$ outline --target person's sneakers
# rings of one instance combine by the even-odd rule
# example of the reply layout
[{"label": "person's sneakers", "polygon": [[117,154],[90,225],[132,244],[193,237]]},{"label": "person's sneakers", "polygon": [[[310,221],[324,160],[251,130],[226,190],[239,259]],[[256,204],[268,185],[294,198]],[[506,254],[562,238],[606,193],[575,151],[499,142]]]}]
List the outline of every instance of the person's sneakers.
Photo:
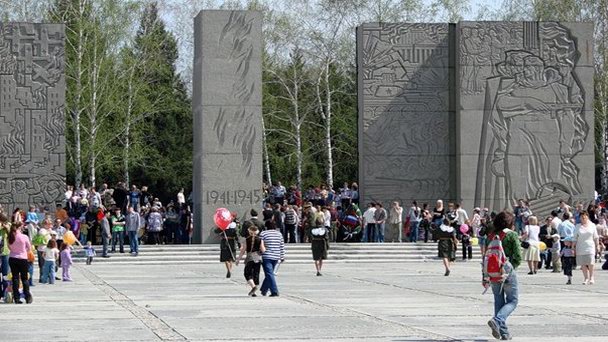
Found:
[{"label": "person's sneakers", "polygon": [[501,340],[512,340],[512,336],[510,334],[506,334],[501,336]]},{"label": "person's sneakers", "polygon": [[449,276],[450,274],[450,270],[446,270],[445,274],[443,275],[445,276]]},{"label": "person's sneakers", "polygon": [[488,321],[488,325],[491,329],[492,336],[496,339],[501,339],[501,337],[498,324],[496,322],[493,318]]},{"label": "person's sneakers", "polygon": [[248,294],[248,295],[253,297],[257,295],[255,293],[257,290],[257,286],[254,286],[250,291]]},{"label": "person's sneakers", "polygon": [[26,298],[26,302],[27,304],[31,304],[33,301],[33,296],[30,294],[31,295]]}]

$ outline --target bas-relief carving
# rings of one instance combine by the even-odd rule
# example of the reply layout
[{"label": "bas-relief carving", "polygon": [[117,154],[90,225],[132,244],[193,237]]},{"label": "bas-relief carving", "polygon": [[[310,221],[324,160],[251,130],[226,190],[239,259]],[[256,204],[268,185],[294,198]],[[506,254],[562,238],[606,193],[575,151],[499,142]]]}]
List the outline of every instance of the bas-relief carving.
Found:
[{"label": "bas-relief carving", "polygon": [[[585,119],[584,89],[575,70],[579,55],[576,44],[576,37],[572,37],[569,30],[558,23],[550,22],[502,23],[495,34],[478,27],[462,27],[461,44],[461,89],[465,96],[482,91],[485,99],[475,196],[475,204],[496,208],[509,207],[516,199],[523,198],[531,200],[533,206],[541,207],[560,198],[571,198],[583,193],[580,176],[581,167],[590,167],[594,165],[580,165],[576,157],[581,153],[588,138],[589,127]],[[471,82],[469,76],[480,57],[479,51],[493,51],[492,55],[480,59],[492,66],[490,75],[476,75],[477,81]]]},{"label": "bas-relief carving", "polygon": [[448,127],[449,105],[449,75],[448,24],[376,24],[362,26],[358,44],[360,58],[359,71],[363,77],[361,86],[362,92],[361,125],[362,145],[360,149],[362,168],[360,178],[364,201],[379,200],[386,202],[402,198],[404,194],[420,198],[432,198],[449,194],[449,131]]},{"label": "bas-relief carving", "polygon": [[8,210],[18,207],[23,209],[29,205],[52,205],[63,200],[63,194],[65,187],[65,163],[64,112],[65,90],[64,67],[64,35],[63,26],[55,24],[0,23],[0,203]]}]

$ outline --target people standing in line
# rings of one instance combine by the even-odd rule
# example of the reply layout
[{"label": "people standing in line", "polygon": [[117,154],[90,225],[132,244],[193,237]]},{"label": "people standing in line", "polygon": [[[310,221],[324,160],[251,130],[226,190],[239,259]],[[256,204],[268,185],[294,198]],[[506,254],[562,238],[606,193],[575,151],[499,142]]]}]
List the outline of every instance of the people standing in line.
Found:
[{"label": "people standing in line", "polygon": [[109,258],[108,252],[108,248],[109,242],[112,237],[109,220],[110,216],[110,212],[106,211],[102,216],[98,218],[101,230],[102,246],[102,258]]},{"label": "people standing in line", "polygon": [[514,218],[513,214],[507,211],[501,211],[494,219],[491,230],[488,231],[487,248],[496,237],[500,240],[504,254],[510,266],[505,268],[504,280],[499,282],[491,282],[485,273],[481,284],[485,287],[491,287],[494,297],[494,317],[488,321],[493,337],[497,339],[510,340],[511,336],[506,322],[508,318],[516,308],[518,303],[518,282],[515,270],[520,265],[522,258],[520,246],[520,241],[517,233],[513,231],[514,227]]},{"label": "people standing in line", "polygon": [[392,242],[395,242],[395,239],[397,239],[397,242],[403,242],[402,235],[403,208],[400,206],[399,202],[396,201],[392,203],[389,215],[389,230],[390,228]]},{"label": "people standing in line", "polygon": [[457,242],[456,231],[450,224],[449,220],[444,219],[442,223],[438,228],[433,231],[433,235],[438,241],[438,257],[442,259],[445,270],[444,276],[450,276],[450,264],[455,261],[455,255],[457,246]]},{"label": "people standing in line", "polygon": [[44,263],[41,281],[44,284],[48,283],[50,284],[54,284],[56,277],[56,264],[59,258],[60,252],[57,247],[57,243],[56,240],[50,239],[43,253]]},{"label": "people standing in line", "polygon": [[421,209],[417,206],[417,201],[413,201],[411,207],[409,208],[408,215],[410,226],[410,233],[409,242],[417,242],[419,235],[419,229],[421,218],[422,220],[421,213]]},{"label": "people standing in line", "polygon": [[307,233],[311,242],[311,247],[313,259],[315,262],[316,271],[317,271],[316,275],[321,277],[322,273],[321,272],[323,264],[323,260],[326,260],[328,252],[329,246],[329,230],[324,224],[324,218],[318,216],[315,221],[315,227],[309,230]]},{"label": "people standing in line", "polygon": [[264,271],[265,277],[261,287],[260,291],[263,296],[266,296],[267,292],[270,291],[270,296],[273,297],[279,296],[279,292],[274,271],[278,263],[284,261],[285,255],[284,244],[282,236],[276,229],[273,223],[270,221],[265,230],[260,234],[260,238],[263,240],[266,250],[262,255],[262,266]]},{"label": "people standing in line", "polygon": [[33,302],[33,297],[30,291],[30,285],[28,279],[29,270],[28,253],[31,249],[29,237],[21,233],[20,228],[21,224],[17,223],[11,226],[7,239],[9,250],[9,265],[12,276],[12,280],[13,300],[15,304],[22,304],[19,294],[19,282],[21,282],[26,301],[29,304]]},{"label": "people standing in line", "polygon": [[[235,260],[236,252],[236,244],[238,237],[237,226],[236,222],[232,221],[226,229],[222,231],[219,227],[215,229],[215,233],[220,235],[220,262],[224,263],[227,271],[226,278],[231,278],[232,264]],[[237,216],[233,215],[233,219]]]},{"label": "people standing in line", "polygon": [[256,292],[259,285],[259,278],[260,268],[262,264],[262,255],[266,250],[264,243],[258,235],[258,227],[254,225],[250,225],[247,229],[249,236],[245,239],[245,243],[241,244],[240,253],[236,261],[236,265],[238,266],[239,262],[244,254],[246,253],[244,273],[244,276],[248,284],[251,288],[248,295],[252,297],[257,297]]},{"label": "people standing in line", "polygon": [[70,268],[73,263],[71,253],[71,248],[68,244],[64,243],[63,243],[61,247],[61,251],[60,254],[61,258],[62,276],[62,280],[65,281],[72,281],[70,270]]},{"label": "people standing in line", "polygon": [[125,228],[127,231],[129,240],[130,248],[130,254],[134,256],[138,256],[139,246],[139,242],[138,231],[141,226],[141,218],[140,214],[136,212],[132,206],[128,206],[128,213],[125,219]]},{"label": "people standing in line", "polygon": [[581,212],[581,223],[577,226],[573,236],[573,248],[575,249],[576,261],[576,265],[581,267],[584,278],[583,285],[591,285],[595,284],[594,273],[595,256],[599,249],[599,236],[597,232],[596,225],[591,221],[587,212]]},{"label": "people standing in line", "polygon": [[537,223],[538,223],[536,216],[530,216],[528,219],[528,224],[523,229],[523,233],[520,239],[522,240],[522,246],[524,249],[524,259],[527,263],[529,268],[529,275],[537,274],[538,266],[540,259],[540,251],[539,246],[540,240],[539,238],[540,228]]},{"label": "people standing in line", "polygon": [[375,203],[371,202],[368,206],[367,210],[363,214],[363,234],[361,242],[374,242],[374,232],[376,228],[375,215],[376,208]]},{"label": "people standing in line", "polygon": [[385,224],[388,215],[386,210],[385,210],[380,202],[375,203],[376,210],[374,213],[374,219],[376,223],[375,237],[374,241],[380,243],[384,243],[385,229]]},{"label": "people standing in line", "polygon": [[119,252],[124,254],[124,237],[125,223],[125,219],[121,212],[121,208],[115,208],[115,214],[111,217],[112,235],[112,244],[111,253],[116,253],[116,243],[119,242]]}]

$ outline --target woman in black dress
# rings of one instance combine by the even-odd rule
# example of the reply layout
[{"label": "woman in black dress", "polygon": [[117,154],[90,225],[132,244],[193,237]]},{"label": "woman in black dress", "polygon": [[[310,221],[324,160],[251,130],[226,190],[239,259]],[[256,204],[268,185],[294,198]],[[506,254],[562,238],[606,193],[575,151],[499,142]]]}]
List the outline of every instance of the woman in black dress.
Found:
[{"label": "woman in black dress", "polygon": [[224,262],[227,270],[226,279],[231,277],[232,264],[235,260],[236,250],[236,243],[238,236],[237,229],[237,225],[235,222],[231,222],[229,226],[222,233],[222,230],[218,228],[214,229],[216,233],[220,234],[220,262]]},{"label": "woman in black dress", "polygon": [[313,258],[314,259],[317,272],[317,276],[322,276],[321,271],[323,264],[323,260],[327,259],[327,253],[329,246],[329,231],[324,225],[324,218],[319,216],[315,220],[315,227],[310,229],[308,232],[308,237],[311,242],[311,246]]},{"label": "woman in black dress", "polygon": [[258,236],[258,229],[255,225],[251,225],[248,229],[249,236],[246,238],[245,243],[241,245],[240,252],[235,264],[238,266],[239,262],[244,254],[246,253],[244,276],[251,289],[248,295],[252,297],[256,297],[257,286],[259,285],[259,276],[262,259],[262,255],[266,250],[263,242]]},{"label": "woman in black dress", "polygon": [[444,219],[442,223],[438,228],[433,231],[433,235],[438,241],[438,257],[442,258],[445,269],[445,276],[449,276],[450,272],[450,263],[455,261],[456,247],[457,246],[456,229],[452,226],[450,224],[449,220]]}]

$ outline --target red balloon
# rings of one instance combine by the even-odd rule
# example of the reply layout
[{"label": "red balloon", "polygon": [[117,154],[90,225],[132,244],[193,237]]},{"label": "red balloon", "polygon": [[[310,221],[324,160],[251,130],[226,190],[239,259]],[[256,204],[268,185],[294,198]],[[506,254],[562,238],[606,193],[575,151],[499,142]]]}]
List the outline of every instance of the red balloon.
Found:
[{"label": "red balloon", "polygon": [[214,218],[214,222],[216,226],[222,230],[225,230],[229,226],[232,221],[232,215],[228,209],[224,208],[218,208],[215,213]]}]

